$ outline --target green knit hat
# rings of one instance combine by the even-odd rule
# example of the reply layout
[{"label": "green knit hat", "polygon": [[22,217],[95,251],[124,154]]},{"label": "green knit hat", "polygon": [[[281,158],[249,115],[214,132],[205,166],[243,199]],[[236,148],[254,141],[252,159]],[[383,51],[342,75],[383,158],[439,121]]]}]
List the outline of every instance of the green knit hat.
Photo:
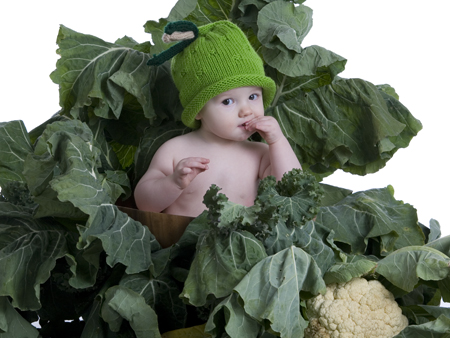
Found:
[{"label": "green knit hat", "polygon": [[263,98],[264,108],[267,108],[272,101],[276,90],[276,86],[273,80],[265,75],[262,60],[252,47],[243,32],[234,24],[228,21],[220,21],[205,25],[197,28],[193,23],[185,21],[170,23],[165,30],[165,39],[171,36],[187,35],[186,28],[191,26],[187,40],[181,42],[174,46],[172,50],[165,51],[167,56],[160,58],[164,52],[148,61],[150,65],[160,64],[169,58],[173,56],[171,67],[172,74],[175,84],[179,91],[180,100],[184,108],[182,115],[182,122],[187,126],[193,128],[199,128],[200,122],[194,119],[198,113],[209,100],[221,93],[238,87],[253,86],[261,87],[263,91]]}]

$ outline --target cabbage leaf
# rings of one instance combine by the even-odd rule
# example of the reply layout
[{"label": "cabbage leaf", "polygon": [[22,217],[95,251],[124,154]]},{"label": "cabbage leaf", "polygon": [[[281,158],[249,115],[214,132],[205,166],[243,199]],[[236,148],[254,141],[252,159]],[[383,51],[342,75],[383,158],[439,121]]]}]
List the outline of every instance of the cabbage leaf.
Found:
[{"label": "cabbage leaf", "polygon": [[8,182],[25,182],[22,172],[23,172],[25,159],[32,151],[32,146],[24,124],[22,121],[12,121],[8,122],[4,122],[0,123],[0,186],[4,187]]},{"label": "cabbage leaf", "polygon": [[280,337],[288,337],[301,336],[307,325],[306,321],[300,314],[300,292],[305,291],[314,295],[325,292],[326,287],[321,275],[321,270],[309,254],[299,248],[292,246],[264,259],[253,267],[253,268],[234,289],[238,292],[243,301],[245,311],[253,318],[262,323],[267,319],[272,330],[278,333]]}]

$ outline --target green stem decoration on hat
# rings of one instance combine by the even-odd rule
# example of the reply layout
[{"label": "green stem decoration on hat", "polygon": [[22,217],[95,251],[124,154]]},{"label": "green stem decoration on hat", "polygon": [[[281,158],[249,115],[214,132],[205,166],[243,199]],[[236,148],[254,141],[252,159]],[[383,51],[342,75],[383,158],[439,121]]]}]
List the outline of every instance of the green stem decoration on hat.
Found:
[{"label": "green stem decoration on hat", "polygon": [[179,53],[190,44],[198,37],[198,30],[197,26],[193,23],[189,21],[177,21],[169,23],[165,26],[164,30],[164,34],[162,38],[165,43],[168,43],[176,41],[181,41],[173,46],[157,55],[153,55],[153,57],[147,63],[147,65],[152,66],[158,66],[169,60],[174,56]]}]

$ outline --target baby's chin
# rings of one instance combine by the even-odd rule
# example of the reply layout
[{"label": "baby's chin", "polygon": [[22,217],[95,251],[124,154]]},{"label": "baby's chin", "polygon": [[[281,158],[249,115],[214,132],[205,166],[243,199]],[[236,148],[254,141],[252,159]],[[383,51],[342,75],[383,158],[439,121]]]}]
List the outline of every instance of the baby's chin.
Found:
[{"label": "baby's chin", "polygon": [[242,140],[243,141],[248,140],[252,135],[256,133],[256,131],[246,131],[246,133],[243,133]]},{"label": "baby's chin", "polygon": [[239,127],[242,128],[244,133],[248,136],[246,137],[249,137],[254,134],[257,133],[257,130],[248,130],[247,127],[248,126],[242,125]]}]

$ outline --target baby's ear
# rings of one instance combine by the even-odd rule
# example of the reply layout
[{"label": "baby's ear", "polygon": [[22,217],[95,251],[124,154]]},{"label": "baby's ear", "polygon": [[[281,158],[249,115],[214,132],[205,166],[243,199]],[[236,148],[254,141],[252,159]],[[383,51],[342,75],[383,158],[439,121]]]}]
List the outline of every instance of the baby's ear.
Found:
[{"label": "baby's ear", "polygon": [[201,113],[200,112],[196,115],[195,120],[201,120],[202,116],[201,118]]}]

